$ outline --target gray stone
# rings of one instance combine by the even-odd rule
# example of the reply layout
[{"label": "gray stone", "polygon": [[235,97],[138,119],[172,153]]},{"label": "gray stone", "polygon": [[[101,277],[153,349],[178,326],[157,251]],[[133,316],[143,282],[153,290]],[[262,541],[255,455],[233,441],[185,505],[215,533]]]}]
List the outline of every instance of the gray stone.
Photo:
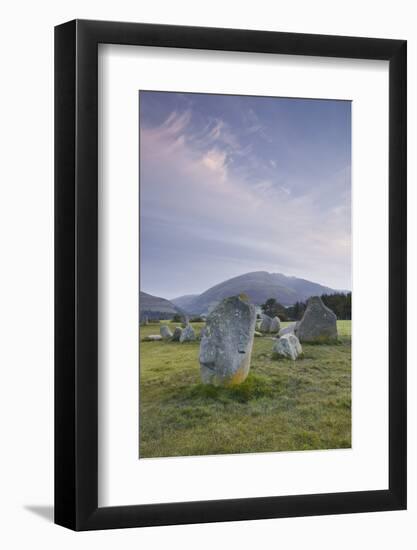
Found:
[{"label": "gray stone", "polygon": [[290,333],[283,336],[276,340],[273,346],[273,355],[276,357],[281,357],[296,360],[302,352],[302,347],[297,337],[293,334]]},{"label": "gray stone", "polygon": [[293,334],[295,333],[296,323],[293,323],[284,328],[281,328],[279,332],[279,337],[283,336],[286,334]]},{"label": "gray stone", "polygon": [[262,333],[258,331],[255,331],[254,333],[254,337],[262,337]]},{"label": "gray stone", "polygon": [[162,325],[160,328],[160,334],[164,340],[166,340],[171,339],[173,335],[171,331],[167,325]]},{"label": "gray stone", "polygon": [[160,341],[162,340],[162,336],[160,335],[149,335],[145,337],[144,336],[143,341]]},{"label": "gray stone", "polygon": [[338,335],[337,330],[337,318],[334,312],[324,305],[320,297],[316,296],[309,299],[307,303],[307,307],[302,319],[297,325],[294,332],[301,342],[312,342],[317,343],[333,341],[337,340]]},{"label": "gray stone", "polygon": [[182,332],[182,328],[180,327],[176,327],[174,330],[172,338],[172,341],[176,341],[176,342],[180,341],[180,339]]},{"label": "gray stone", "polygon": [[269,333],[270,331],[271,326],[272,318],[265,314],[264,314],[262,318],[261,322],[259,326],[259,331],[263,333]]},{"label": "gray stone", "polygon": [[196,337],[195,332],[193,328],[190,324],[187,324],[185,328],[183,329],[179,340],[181,344],[182,343],[184,342],[195,341]]},{"label": "gray stone", "polygon": [[280,331],[280,320],[277,316],[271,319],[270,329],[269,332],[272,333],[276,334],[277,333]]},{"label": "gray stone", "polygon": [[182,328],[186,328],[189,323],[189,316],[186,314],[185,313],[182,317],[182,325],[181,323]]},{"label": "gray stone", "polygon": [[207,317],[207,331],[201,341],[200,348],[200,370],[202,382],[208,384],[229,386],[239,384],[245,380],[249,372],[256,318],[255,307],[243,298],[236,296],[223,299]]}]

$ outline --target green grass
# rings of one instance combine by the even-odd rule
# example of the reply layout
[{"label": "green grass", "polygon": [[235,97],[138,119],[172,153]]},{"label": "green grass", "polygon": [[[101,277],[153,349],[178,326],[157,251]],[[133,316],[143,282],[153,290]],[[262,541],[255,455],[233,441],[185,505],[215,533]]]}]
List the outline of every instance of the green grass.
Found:
[{"label": "green grass", "polygon": [[[321,449],[351,448],[351,321],[338,321],[339,340],[336,344],[318,345],[303,344],[303,358],[296,361],[273,359],[271,354],[273,342],[269,337],[254,338],[250,375],[241,385],[229,389],[200,384],[198,355],[199,341],[181,344],[173,342],[140,342],[140,457],[203,455],[230,453],[263,452]],[[159,333],[159,323],[140,328],[140,337]],[[198,333],[203,324],[195,322],[194,326]]]}]

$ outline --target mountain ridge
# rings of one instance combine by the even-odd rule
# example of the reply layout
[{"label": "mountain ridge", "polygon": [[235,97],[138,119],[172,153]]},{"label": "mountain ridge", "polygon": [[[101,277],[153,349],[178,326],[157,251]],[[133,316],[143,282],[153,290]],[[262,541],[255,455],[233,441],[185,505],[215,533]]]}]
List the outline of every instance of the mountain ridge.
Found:
[{"label": "mountain ridge", "polygon": [[288,276],[281,273],[270,273],[266,271],[257,271],[239,275],[221,282],[213,286],[194,298],[190,295],[181,296],[170,301],[178,307],[181,303],[183,309],[189,314],[200,314],[207,313],[223,298],[244,293],[248,295],[251,302],[259,306],[270,298],[274,298],[284,306],[289,306],[298,301],[305,301],[310,297],[315,295],[330,294],[337,292],[344,292],[305,279],[292,276]]},{"label": "mountain ridge", "polygon": [[185,310],[187,310],[187,306],[195,299],[200,295],[198,294],[189,294],[185,295],[179,296],[170,300],[173,304]]},{"label": "mountain ridge", "polygon": [[145,316],[149,319],[168,319],[177,314],[184,315],[184,310],[176,305],[171,301],[161,297],[155,296],[140,290],[139,297],[139,301],[140,321],[144,320]]}]

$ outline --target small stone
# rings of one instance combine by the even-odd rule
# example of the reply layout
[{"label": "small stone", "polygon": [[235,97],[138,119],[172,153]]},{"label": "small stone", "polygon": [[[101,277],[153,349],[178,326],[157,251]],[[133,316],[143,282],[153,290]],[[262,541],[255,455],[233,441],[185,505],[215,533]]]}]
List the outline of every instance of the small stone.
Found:
[{"label": "small stone", "polygon": [[275,316],[277,317],[272,318],[270,325],[270,329],[269,332],[272,333],[276,334],[277,333],[280,331],[280,321],[279,317]]},{"label": "small stone", "polygon": [[176,341],[176,342],[180,341],[180,339],[182,332],[182,328],[180,327],[176,327],[174,330],[172,337],[172,341]]},{"label": "small stone", "polygon": [[254,331],[254,337],[261,337],[263,336],[261,332],[257,331]]},{"label": "small stone", "polygon": [[144,336],[143,341],[160,341],[162,340],[162,336],[160,335],[149,335],[145,337]]},{"label": "small stone", "polygon": [[268,315],[264,314],[262,318],[261,322],[259,326],[259,331],[262,333],[269,333],[271,328],[271,324],[272,320]]},{"label": "small stone", "polygon": [[187,324],[185,328],[182,331],[179,341],[182,343],[196,340],[196,337],[195,332],[193,328],[190,324]]},{"label": "small stone", "polygon": [[285,335],[276,340],[273,346],[273,355],[276,357],[280,357],[287,358],[292,360],[296,360],[302,352],[302,347],[297,337],[293,334],[285,334]]},{"label": "small stone", "polygon": [[173,335],[171,331],[167,325],[162,325],[160,328],[160,333],[161,337],[165,340],[171,339]]}]

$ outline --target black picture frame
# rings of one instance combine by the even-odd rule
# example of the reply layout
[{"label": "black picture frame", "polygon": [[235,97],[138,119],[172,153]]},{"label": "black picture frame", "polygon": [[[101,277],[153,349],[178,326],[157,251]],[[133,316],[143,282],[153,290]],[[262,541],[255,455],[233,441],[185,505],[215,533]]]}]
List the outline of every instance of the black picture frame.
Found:
[{"label": "black picture frame", "polygon": [[[97,21],[74,20],[55,27],[55,523],[76,530],[85,530],[302,516],[406,509],[406,40],[394,40],[212,28],[205,28]],[[382,60],[389,61],[389,313],[389,337],[396,345],[389,347],[389,489],[328,494],[314,494],[113,507],[98,507],[98,288],[98,45],[103,43],[312,56]]]}]

